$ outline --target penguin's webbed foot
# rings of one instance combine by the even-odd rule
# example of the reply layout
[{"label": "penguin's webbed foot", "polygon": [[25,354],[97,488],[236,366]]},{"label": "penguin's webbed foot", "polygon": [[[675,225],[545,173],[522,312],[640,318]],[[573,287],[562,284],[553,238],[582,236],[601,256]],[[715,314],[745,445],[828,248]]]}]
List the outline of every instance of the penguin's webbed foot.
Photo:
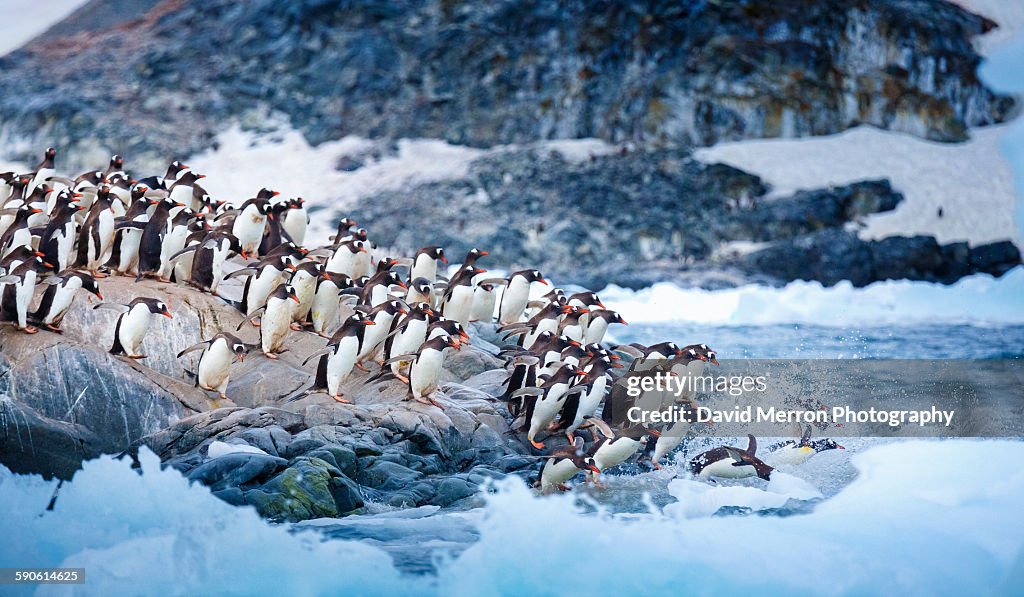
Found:
[{"label": "penguin's webbed foot", "polygon": [[343,404],[352,404],[354,403],[350,400],[343,398],[343,394],[339,393],[332,396],[332,397],[335,401],[340,403]]},{"label": "penguin's webbed foot", "polygon": [[48,330],[59,334],[63,334],[64,330],[56,326],[49,324],[45,324],[46,329],[48,329]]},{"label": "penguin's webbed foot", "polygon": [[90,273],[93,278],[100,279],[108,277],[108,274],[100,272],[101,271],[95,270],[90,270]]},{"label": "penguin's webbed foot", "polygon": [[261,327],[261,320],[254,319],[250,321],[253,327]]},{"label": "penguin's webbed foot", "polygon": [[30,335],[38,333],[39,329],[33,326],[26,326],[21,330],[25,333]]},{"label": "penguin's webbed foot", "polygon": [[407,384],[409,383],[409,379],[401,374],[399,373],[394,373],[393,375],[402,382],[402,383]]},{"label": "penguin's webbed foot", "polygon": [[543,442],[538,442],[534,440],[530,439],[532,440],[529,440],[531,444],[534,448],[539,450],[544,449],[545,445]]},{"label": "penguin's webbed foot", "polygon": [[369,372],[369,369],[359,362],[355,363],[356,368],[363,372]]},{"label": "penguin's webbed foot", "polygon": [[290,329],[294,331],[302,331],[302,327],[298,323],[294,322],[290,324]]},{"label": "penguin's webbed foot", "polygon": [[664,468],[656,461],[652,461],[652,465],[654,470],[661,470]]},{"label": "penguin's webbed foot", "polygon": [[571,488],[567,485],[563,483],[556,486],[559,491],[564,492],[569,491]]},{"label": "penguin's webbed foot", "polygon": [[263,354],[268,358],[274,360],[278,360],[279,358],[277,355],[269,352],[264,352]]},{"label": "penguin's webbed foot", "polygon": [[145,355],[124,355],[131,359],[136,360],[146,359],[148,357]]}]

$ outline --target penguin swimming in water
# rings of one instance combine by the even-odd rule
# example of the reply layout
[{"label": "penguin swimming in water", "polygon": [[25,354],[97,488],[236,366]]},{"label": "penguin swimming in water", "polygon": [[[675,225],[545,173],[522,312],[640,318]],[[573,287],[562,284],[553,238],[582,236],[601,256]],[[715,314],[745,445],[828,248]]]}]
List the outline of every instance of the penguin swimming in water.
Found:
[{"label": "penguin swimming in water", "polygon": [[132,359],[142,359],[147,357],[140,352],[142,342],[151,324],[153,315],[161,315],[173,319],[166,303],[158,299],[141,297],[135,299],[127,305],[104,303],[97,305],[94,309],[104,308],[125,309],[118,317],[115,325],[113,345],[109,352],[115,355],[122,355]]},{"label": "penguin swimming in water", "polygon": [[583,450],[584,442],[582,438],[576,437],[572,445],[561,447],[553,451],[549,455],[542,457],[544,460],[534,487],[538,488],[543,495],[553,490],[566,491],[570,488],[564,484],[580,473],[587,471],[599,473],[592,457],[587,455]]},{"label": "penguin swimming in water", "polygon": [[60,324],[72,305],[78,290],[85,290],[96,296],[99,300],[103,300],[98,284],[92,276],[81,272],[73,271],[67,271],[59,275],[52,276],[45,282],[47,286],[36,310],[31,316],[32,321],[54,332],[63,333]]},{"label": "penguin swimming in water", "polygon": [[790,440],[772,445],[766,449],[771,456],[770,461],[776,464],[798,465],[802,464],[818,453],[829,450],[845,450],[844,446],[840,445],[831,438],[827,438],[811,441],[812,427],[808,424],[800,440]]},{"label": "penguin swimming in water", "polygon": [[265,305],[257,310],[239,324],[238,329],[247,321],[262,314],[260,329],[260,344],[263,354],[268,358],[275,360],[279,358],[276,353],[280,352],[288,333],[291,329],[292,313],[299,300],[293,287],[286,283],[281,283],[270,293]]},{"label": "penguin swimming in water", "polygon": [[302,396],[324,389],[338,403],[352,404],[350,400],[344,399],[340,387],[352,372],[364,341],[366,326],[372,326],[376,323],[358,311],[347,318],[328,343],[326,349],[313,354],[304,361],[303,366],[314,358],[319,357],[315,380],[311,389],[302,394]]},{"label": "penguin swimming in water", "polygon": [[692,459],[689,464],[690,469],[700,480],[707,480],[712,477],[735,479],[757,476],[768,481],[774,468],[765,463],[756,456],[757,441],[753,435],[748,435],[748,447],[745,451],[734,447],[718,447],[702,453]]},{"label": "penguin swimming in water", "polygon": [[229,368],[235,359],[244,362],[244,357],[248,349],[247,345],[235,336],[226,332],[221,332],[210,339],[193,345],[179,352],[175,357],[180,358],[185,354],[198,350],[203,351],[199,358],[195,373],[197,387],[207,391],[217,392],[220,398],[227,399],[226,390],[230,379]]}]

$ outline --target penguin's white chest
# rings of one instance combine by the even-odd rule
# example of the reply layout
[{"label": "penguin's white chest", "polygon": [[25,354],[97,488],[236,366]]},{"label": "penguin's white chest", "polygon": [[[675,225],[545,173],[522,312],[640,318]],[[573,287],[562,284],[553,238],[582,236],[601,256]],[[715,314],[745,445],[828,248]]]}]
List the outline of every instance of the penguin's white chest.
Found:
[{"label": "penguin's white chest", "polygon": [[233,359],[233,354],[223,339],[218,339],[209,347],[200,360],[197,373],[200,386],[209,390],[217,390],[229,379],[229,368]]},{"label": "penguin's white chest", "polygon": [[549,461],[543,468],[541,475],[541,489],[546,490],[555,487],[568,481],[582,471],[573,464],[571,459],[566,458]]},{"label": "penguin's white chest", "polygon": [[515,277],[510,282],[503,294],[500,309],[499,320],[501,324],[507,324],[519,321],[528,303],[530,284],[520,277]]},{"label": "penguin's white chest", "polygon": [[534,408],[533,416],[530,427],[530,438],[531,440],[542,428],[553,420],[564,404],[566,392],[568,388],[568,384],[559,384],[550,389],[543,395],[538,398]]},{"label": "penguin's white chest", "polygon": [[76,293],[82,287],[81,279],[73,276],[57,288],[54,293],[49,312],[43,315],[43,323],[51,324],[58,320],[68,311],[74,300]]},{"label": "penguin's white chest", "polygon": [[604,443],[593,456],[597,467],[603,471],[607,469],[618,465],[630,458],[639,449],[641,442],[631,438],[621,437]]},{"label": "penguin's white chest", "polygon": [[793,445],[789,445],[778,449],[770,453],[770,457],[773,462],[778,464],[801,465],[817,453],[812,447],[808,446],[801,447]]},{"label": "penguin's white chest", "polygon": [[340,340],[335,351],[328,356],[327,369],[328,392],[333,395],[338,394],[340,386],[352,371],[358,355],[359,342],[357,336],[346,336]]},{"label": "penguin's white chest", "polygon": [[294,302],[288,299],[271,298],[261,321],[260,331],[261,335],[261,346],[265,352],[274,352],[280,348],[289,331],[291,321]]},{"label": "penguin's white chest", "polygon": [[281,276],[281,272],[271,267],[266,267],[252,278],[246,299],[247,303],[247,315],[252,315],[254,312],[267,303],[267,298],[278,284]]},{"label": "penguin's white chest", "polygon": [[123,315],[119,336],[121,344],[128,355],[134,356],[138,356],[141,344],[149,328],[151,320],[151,314],[147,306],[143,305],[137,305]]},{"label": "penguin's white chest", "polygon": [[701,471],[699,477],[702,479],[713,477],[733,479],[748,478],[756,475],[756,470],[753,466],[749,465],[734,466],[735,460],[729,457],[727,457],[706,465]]},{"label": "penguin's white chest", "polygon": [[414,397],[419,398],[426,397],[434,393],[437,389],[443,362],[443,351],[428,350],[421,354],[410,370],[410,384]]},{"label": "penguin's white chest", "polygon": [[598,343],[602,342],[608,327],[607,321],[603,318],[595,318],[590,321],[586,331],[585,337],[586,343]]}]

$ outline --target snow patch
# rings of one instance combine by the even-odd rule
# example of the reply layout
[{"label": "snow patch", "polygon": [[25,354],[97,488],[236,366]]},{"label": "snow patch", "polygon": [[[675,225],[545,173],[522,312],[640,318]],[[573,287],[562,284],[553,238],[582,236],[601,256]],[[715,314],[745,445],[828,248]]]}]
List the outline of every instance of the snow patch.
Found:
[{"label": "snow patch", "polygon": [[817,282],[795,281],[779,288],[751,285],[719,290],[685,289],[669,283],[660,283],[638,291],[611,286],[598,293],[608,308],[618,311],[630,323],[690,321],[708,325],[743,325],[800,323],[842,326],[926,323],[1024,323],[1024,267],[1017,267],[999,279],[983,274],[969,276],[950,286],[906,280],[877,282],[863,288],[856,288],[846,281],[827,288]]},{"label": "snow patch", "polygon": [[211,443],[208,447],[207,457],[212,459],[235,453],[246,453],[267,455],[267,453],[260,448],[246,444],[231,444],[218,440]]}]

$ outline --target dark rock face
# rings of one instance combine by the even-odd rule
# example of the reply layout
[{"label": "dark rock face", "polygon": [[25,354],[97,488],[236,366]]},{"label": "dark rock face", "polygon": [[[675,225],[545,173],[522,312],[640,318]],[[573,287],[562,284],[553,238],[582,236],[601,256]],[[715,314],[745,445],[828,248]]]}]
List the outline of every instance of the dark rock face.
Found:
[{"label": "dark rock face", "polygon": [[284,114],[315,143],[353,133],[371,137],[423,136],[482,146],[550,138],[596,137],[651,146],[709,144],[720,140],[833,133],[863,122],[943,141],[965,140],[966,127],[1003,121],[1014,102],[985,88],[974,74],[979,60],[970,40],[995,25],[952,4],[936,0],[776,2],[769,0],[606,2],[511,0],[485,3],[426,0],[383,2],[180,0],[94,0],[45,37],[0,61],[0,119],[9,134],[65,149],[99,147],[141,159],[187,154],[208,147],[225,121],[267,109]]},{"label": "dark rock face", "polygon": [[951,283],[968,274],[983,273],[1000,276],[1021,263],[1021,254],[1013,243],[1005,241],[969,248],[965,242],[941,246],[931,236],[891,237],[876,241],[861,240],[852,232],[837,229],[813,233],[788,241],[781,241],[741,259],[743,266],[787,280],[797,279],[818,281],[829,286],[848,279],[854,286],[864,286],[872,282],[889,279],[904,279]]}]

